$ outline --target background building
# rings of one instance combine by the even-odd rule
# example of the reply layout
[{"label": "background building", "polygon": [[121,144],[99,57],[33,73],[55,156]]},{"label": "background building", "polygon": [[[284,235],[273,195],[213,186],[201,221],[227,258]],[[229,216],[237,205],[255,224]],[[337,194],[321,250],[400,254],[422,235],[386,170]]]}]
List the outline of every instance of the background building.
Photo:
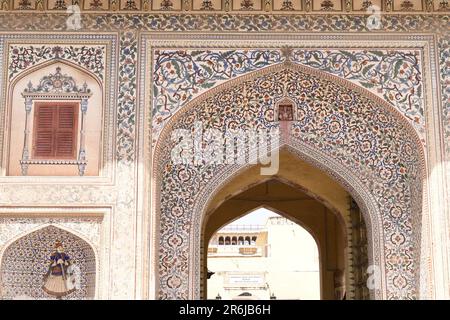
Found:
[{"label": "background building", "polygon": [[281,216],[269,217],[264,225],[229,225],[219,230],[211,239],[208,250],[208,269],[215,273],[208,281],[208,299],[215,299],[218,295],[223,299],[270,299],[270,297],[280,299],[320,299],[319,255],[315,241],[309,233],[300,226]]}]

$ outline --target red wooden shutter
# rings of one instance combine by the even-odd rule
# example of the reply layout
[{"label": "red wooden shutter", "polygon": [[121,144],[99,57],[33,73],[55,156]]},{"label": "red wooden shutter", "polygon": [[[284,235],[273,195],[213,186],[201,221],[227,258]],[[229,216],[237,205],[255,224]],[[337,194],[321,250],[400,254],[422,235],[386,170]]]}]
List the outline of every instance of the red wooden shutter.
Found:
[{"label": "red wooden shutter", "polygon": [[37,105],[35,110],[34,131],[34,156],[40,158],[48,158],[53,157],[54,153],[54,137],[53,133],[54,127],[54,107],[50,105]]},{"label": "red wooden shutter", "polygon": [[64,103],[37,103],[35,109],[34,140],[34,158],[51,159],[76,159],[76,153],[77,131],[78,104]]},{"label": "red wooden shutter", "polygon": [[58,112],[57,127],[55,141],[56,150],[55,151],[55,156],[59,158],[74,158],[76,154],[76,123],[77,125],[76,116],[77,115],[76,108],[72,105],[62,105],[58,107]]}]

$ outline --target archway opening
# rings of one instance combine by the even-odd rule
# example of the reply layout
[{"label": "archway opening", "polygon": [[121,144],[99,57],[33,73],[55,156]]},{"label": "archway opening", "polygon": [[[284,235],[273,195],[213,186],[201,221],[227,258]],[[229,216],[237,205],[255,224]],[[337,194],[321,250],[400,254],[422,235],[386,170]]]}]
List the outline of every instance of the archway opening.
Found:
[{"label": "archway opening", "polygon": [[[214,234],[209,242],[207,263],[210,276],[207,282],[208,299],[256,300],[261,299],[275,299],[316,300],[320,299],[320,277],[319,254],[317,243],[312,235],[300,225],[285,217],[265,208],[259,208],[253,211],[223,227]],[[228,237],[239,239],[236,244],[226,245],[219,240]],[[272,183],[266,182],[266,188],[269,184],[273,187]]]},{"label": "archway opening", "polygon": [[[344,221],[347,241],[347,263],[352,264],[346,270],[355,273],[350,277],[345,273],[346,298],[368,297],[365,278],[368,263],[380,275],[371,287],[370,296],[379,299],[411,299],[417,297],[417,286],[419,275],[421,213],[423,208],[421,182],[424,160],[420,142],[415,132],[389,104],[365,90],[350,84],[344,80],[299,65],[283,64],[220,85],[190,102],[170,119],[170,124],[163,129],[156,145],[154,167],[154,208],[160,220],[154,231],[159,235],[154,252],[160,263],[155,289],[160,299],[181,299],[206,297],[206,259],[208,239],[204,232],[210,232],[209,237],[223,225],[208,226],[209,220],[221,221],[218,215],[213,220],[209,217],[223,203],[240,192],[262,182],[260,166],[249,159],[256,153],[255,144],[231,149],[232,158],[245,158],[246,162],[220,162],[207,166],[197,166],[201,154],[189,152],[183,161],[172,161],[172,154],[183,155],[185,151],[196,149],[192,140],[179,138],[186,143],[186,150],[178,139],[170,139],[174,131],[192,136],[202,135],[211,128],[226,131],[280,128],[281,147],[270,147],[291,154],[292,161],[280,158],[280,170],[273,177],[303,187],[312,196]],[[201,144],[200,151],[209,150],[217,142]],[[275,117],[279,103],[283,105],[281,116]],[[297,158],[303,159],[310,167],[298,163]],[[240,174],[247,169],[249,175]]]},{"label": "archway opening", "polygon": [[[239,295],[230,289],[228,294],[208,291],[208,274],[215,291],[221,281],[222,287],[233,288],[229,283],[235,281],[232,270],[220,270],[220,260],[211,256],[221,257],[219,250],[259,252],[265,254],[264,260],[270,260],[263,248],[267,245],[260,243],[256,237],[251,250],[253,237],[250,233],[228,232],[225,226],[259,208],[263,207],[277,213],[288,229],[293,225],[298,225],[314,239],[319,253],[320,288],[318,298],[325,299],[370,299],[370,292],[366,286],[368,258],[368,244],[366,226],[360,210],[350,195],[337,183],[331,179],[327,175],[298,158],[286,150],[281,150],[280,155],[280,169],[277,175],[270,178],[263,178],[259,173],[257,166],[246,169],[232,179],[218,191],[208,207],[203,226],[202,277],[201,293],[203,298],[213,298],[217,297],[232,298]],[[292,255],[295,247],[299,248],[303,244],[300,239],[287,239],[281,240],[280,246],[285,248],[281,256]],[[280,293],[279,298],[296,299],[313,299],[314,295],[301,295],[300,290],[284,297]],[[301,262],[291,268],[299,270]],[[250,292],[256,296],[265,296],[260,293]],[[233,238],[237,238],[236,245],[233,245]],[[260,278],[266,278],[260,272]],[[244,248],[249,243],[249,249]]]}]

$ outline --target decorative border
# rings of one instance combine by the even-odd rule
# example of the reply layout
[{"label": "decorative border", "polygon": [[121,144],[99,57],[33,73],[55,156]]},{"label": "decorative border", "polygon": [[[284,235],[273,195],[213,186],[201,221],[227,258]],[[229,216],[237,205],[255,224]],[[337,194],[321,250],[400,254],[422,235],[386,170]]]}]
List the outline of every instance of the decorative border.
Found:
[{"label": "decorative border", "polygon": [[[217,33],[221,32],[280,33],[286,33],[291,34],[301,32],[365,32],[372,34],[391,32],[421,33],[426,32],[443,34],[447,31],[450,18],[449,14],[438,15],[434,14],[401,14],[384,13],[381,18],[382,28],[376,31],[371,30],[366,26],[367,14],[340,14],[328,13],[323,15],[315,14],[276,15],[272,14],[216,14],[212,15],[190,14],[141,14],[83,13],[83,17],[80,32],[130,31],[153,32],[210,32]],[[67,14],[57,14],[35,15],[31,25],[28,15],[23,13],[0,13],[0,31],[35,31],[35,30],[56,32],[61,31],[67,32]]]},{"label": "decorative border", "polygon": [[[245,1],[237,0],[214,1],[208,0],[161,0],[157,1],[141,0],[77,0],[78,4],[82,13],[87,12],[103,13],[107,11],[124,14],[131,13],[150,13],[157,14],[162,12],[177,13],[193,11],[207,16],[218,12],[222,13],[231,12],[235,14],[265,14],[269,13],[286,15],[293,14],[328,14],[332,12],[345,12],[349,15],[368,11],[367,4],[361,1],[345,0],[307,0],[303,2],[299,0],[278,2],[276,6],[274,2],[269,0],[249,0]],[[402,14],[421,13],[445,14],[450,9],[448,2],[438,1],[421,1],[415,4],[408,0],[393,0],[388,2],[380,1],[374,1],[375,5],[379,6],[379,15],[391,11]],[[40,0],[5,0],[0,3],[0,10],[33,14],[38,14],[60,12],[65,12],[70,5],[70,1]]]},{"label": "decorative border", "polygon": [[105,80],[105,58],[106,46],[104,45],[97,46],[75,45],[66,46],[57,44],[52,47],[43,45],[39,46],[31,45],[11,46],[9,51],[8,80],[10,81],[21,72],[41,62],[52,59],[59,59],[73,62],[83,68],[94,74],[103,81]]}]

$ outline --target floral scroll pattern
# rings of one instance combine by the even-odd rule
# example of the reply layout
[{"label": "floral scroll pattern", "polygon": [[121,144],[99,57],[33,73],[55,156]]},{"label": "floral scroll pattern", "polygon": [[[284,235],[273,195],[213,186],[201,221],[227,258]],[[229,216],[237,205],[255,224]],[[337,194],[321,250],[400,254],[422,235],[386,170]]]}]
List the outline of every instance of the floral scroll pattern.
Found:
[{"label": "floral scroll pattern", "polygon": [[8,68],[9,74],[8,78],[10,80],[20,72],[42,61],[53,59],[63,59],[71,61],[84,68],[91,71],[102,80],[104,79],[105,64],[104,57],[106,48],[103,46],[87,46],[73,45],[63,46],[33,45],[23,46],[25,45],[14,45],[9,48],[9,64]]},{"label": "floral scroll pattern", "polygon": [[[420,52],[407,50],[322,50],[294,49],[290,57],[293,62],[328,72],[353,82],[382,97],[396,107],[411,123],[417,130],[420,135],[424,135],[425,125]],[[168,118],[194,97],[228,79],[271,65],[283,62],[285,58],[280,49],[262,50],[257,49],[244,51],[237,50],[223,51],[215,49],[207,51],[177,50],[155,50],[153,82],[153,142],[155,142],[161,129]]]},{"label": "floral scroll pattern", "polygon": [[136,108],[137,68],[137,44],[136,35],[132,32],[126,32],[121,36],[120,40],[119,69],[118,74],[120,86],[119,86],[117,110],[117,124],[118,128],[117,141],[117,155],[120,161],[122,160],[129,164],[135,159],[135,136]]},{"label": "floral scroll pattern", "polygon": [[392,50],[308,50],[300,49],[293,52],[293,60],[298,63],[325,71],[354,82],[379,95],[396,107],[409,120],[422,136],[425,130],[425,124],[423,100],[423,94],[420,51]]},{"label": "floral scroll pattern", "polygon": [[[184,32],[188,31],[233,32],[300,32],[304,31],[311,32],[370,32],[366,25],[367,15],[363,14],[359,15],[335,14],[320,15],[314,14],[276,15],[270,14],[245,14],[233,15],[216,13],[212,15],[198,14],[182,14],[176,15],[147,13],[142,15],[132,15],[109,13],[100,14],[83,12],[83,29],[92,32],[109,30],[120,31],[127,30],[160,31],[170,32],[175,31]],[[386,14],[382,18],[384,32],[435,32],[448,30],[449,15],[434,16],[427,14]],[[9,13],[0,14],[0,30],[33,31],[37,29],[57,31],[67,30],[66,21],[66,15],[56,14],[50,20],[47,15],[38,15],[31,25],[28,19],[29,15]]]},{"label": "floral scroll pattern", "polygon": [[445,145],[447,157],[447,159],[450,159],[450,36],[447,35],[447,37],[441,39],[438,44],[440,51],[439,62],[440,66],[442,101],[444,128]]},{"label": "floral scroll pattern", "polygon": [[153,81],[153,95],[154,99],[153,110],[153,127],[154,141],[166,120],[193,97],[222,82],[255,70],[284,61],[279,50],[270,50],[266,49],[256,50],[216,50],[155,50]]}]

